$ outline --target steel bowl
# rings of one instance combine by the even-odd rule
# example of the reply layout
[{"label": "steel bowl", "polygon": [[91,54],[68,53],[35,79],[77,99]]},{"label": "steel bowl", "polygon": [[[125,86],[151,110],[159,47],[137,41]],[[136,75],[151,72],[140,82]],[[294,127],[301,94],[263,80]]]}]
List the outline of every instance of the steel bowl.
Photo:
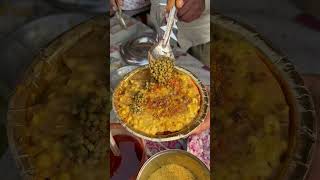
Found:
[{"label": "steel bowl", "polygon": [[[163,135],[150,135],[135,129],[131,126],[123,121],[118,114],[116,107],[114,103],[115,102],[115,98],[114,93],[112,99],[112,104],[115,115],[119,120],[122,125],[129,131],[135,135],[141,138],[152,141],[157,142],[173,141],[176,140],[189,136],[192,132],[194,130],[203,122],[207,114],[209,105],[209,100],[208,93],[205,87],[199,79],[189,71],[181,67],[175,65],[175,69],[181,72],[185,73],[190,76],[198,88],[201,96],[201,102],[200,109],[198,113],[198,116],[188,125],[181,130],[177,132],[173,132],[169,134]],[[149,68],[147,64],[134,70],[123,78],[121,82],[127,81],[134,75],[147,68]],[[122,83],[119,83],[117,87],[115,88],[114,92],[116,92],[119,87],[120,87]]]},{"label": "steel bowl", "polygon": [[153,34],[146,34],[139,36],[132,39],[128,41],[124,44],[120,46],[120,52],[121,56],[126,63],[131,65],[135,65],[142,66],[148,64],[148,50],[155,44],[156,40],[155,35]]},{"label": "steel bowl", "polygon": [[175,149],[177,150],[168,150],[162,151],[154,155],[150,158],[145,163],[140,170],[139,174],[138,172],[137,180],[147,180],[151,174],[160,168],[165,165],[172,164],[176,164],[184,167],[190,171],[196,178],[196,179],[203,180],[209,180],[210,178],[210,172],[209,170],[204,163],[195,156],[190,153],[186,151]]}]

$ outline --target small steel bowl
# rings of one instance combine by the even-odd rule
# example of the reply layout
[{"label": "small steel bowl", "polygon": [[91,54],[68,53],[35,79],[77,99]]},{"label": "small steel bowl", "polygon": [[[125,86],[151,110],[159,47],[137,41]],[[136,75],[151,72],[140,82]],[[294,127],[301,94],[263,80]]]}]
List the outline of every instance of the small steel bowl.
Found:
[{"label": "small steel bowl", "polygon": [[[205,87],[199,79],[189,71],[181,67],[177,66],[175,66],[176,70],[185,73],[191,77],[198,88],[199,91],[201,96],[201,100],[200,109],[198,113],[198,116],[188,125],[181,130],[177,132],[173,132],[169,134],[163,135],[150,135],[135,129],[131,126],[123,121],[118,114],[115,104],[115,97],[113,92],[112,103],[112,104],[115,115],[119,120],[122,125],[130,132],[139,137],[144,139],[156,142],[160,142],[171,141],[177,140],[189,136],[192,132],[194,130],[203,122],[207,114],[209,105],[209,100],[208,93]],[[137,68],[123,78],[121,82],[127,81],[135,74],[150,67],[147,66],[149,65],[145,65]],[[115,93],[121,84],[120,82],[116,88],[115,89],[114,91]]]},{"label": "small steel bowl", "polygon": [[160,168],[165,165],[172,164],[176,164],[184,167],[190,171],[196,178],[196,179],[203,180],[209,180],[210,178],[210,172],[206,165],[200,160],[197,157],[186,151],[177,149],[175,150],[168,150],[162,151],[154,155],[146,161],[140,170],[137,177],[137,180],[147,180],[152,173],[153,173]]},{"label": "small steel bowl", "polygon": [[155,35],[153,34],[145,34],[138,37],[132,39],[120,46],[120,54],[123,59],[127,64],[134,65],[142,66],[148,64],[148,58],[147,60],[148,54],[148,50],[155,44],[156,40]]}]

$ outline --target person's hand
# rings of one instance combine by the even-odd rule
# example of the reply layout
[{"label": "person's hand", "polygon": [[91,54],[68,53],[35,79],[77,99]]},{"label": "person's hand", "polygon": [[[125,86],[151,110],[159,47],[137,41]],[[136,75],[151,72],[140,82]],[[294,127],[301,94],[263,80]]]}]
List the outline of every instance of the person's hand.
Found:
[{"label": "person's hand", "polygon": [[191,133],[194,135],[196,135],[201,133],[206,130],[210,128],[210,109],[206,116],[204,122]]},{"label": "person's hand", "polygon": [[180,21],[188,22],[192,22],[194,20],[198,19],[202,14],[205,9],[205,0],[168,0],[167,6],[166,9],[168,12],[174,6],[172,5],[176,5],[178,11],[177,12],[177,16]]},{"label": "person's hand", "polygon": [[184,1],[185,0],[168,0],[167,3],[166,7],[166,11],[169,12],[172,8],[174,5],[175,5],[177,9],[182,8]]},{"label": "person's hand", "polygon": [[123,0],[112,0],[110,1],[111,3],[112,10],[116,11],[118,8],[119,7],[123,6]]},{"label": "person's hand", "polygon": [[[192,132],[193,135],[199,134],[206,130],[210,128],[210,109],[209,109],[204,121],[199,127]],[[210,92],[209,90],[210,88],[208,85],[206,88],[208,92],[209,94]],[[209,106],[210,108],[210,105]]]}]

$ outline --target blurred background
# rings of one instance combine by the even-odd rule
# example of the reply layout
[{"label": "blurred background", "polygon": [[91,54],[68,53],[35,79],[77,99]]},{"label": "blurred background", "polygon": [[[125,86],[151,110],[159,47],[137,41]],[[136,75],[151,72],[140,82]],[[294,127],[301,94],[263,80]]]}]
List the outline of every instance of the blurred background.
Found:
[{"label": "blurred background", "polygon": [[239,1],[231,0],[215,0],[212,4],[215,11],[231,17],[252,27],[270,41],[274,47],[281,50],[296,66],[301,73],[320,73],[320,59],[319,61],[320,53],[320,0],[243,0]]},{"label": "blurred background", "polygon": [[[7,104],[8,98],[13,91],[19,78],[24,71],[32,61],[34,57],[38,54],[52,41],[64,32],[94,16],[101,15],[107,15],[109,10],[109,1],[105,0],[0,0],[0,178],[4,180],[17,180],[21,179],[10,152],[8,148],[6,132],[6,121]],[[128,6],[125,12],[126,15],[133,16],[138,16],[149,10],[149,5],[142,8],[136,8],[133,6]]]},{"label": "blurred background", "polygon": [[[214,0],[211,5],[211,12],[213,11],[230,17],[250,26],[269,41],[274,48],[279,50],[295,65],[297,70],[302,76],[313,97],[314,102],[317,112],[318,117],[320,117],[320,0],[243,0],[239,1],[231,0]],[[309,180],[316,180],[320,179],[320,172],[318,171],[320,167],[320,149],[318,144],[318,149],[311,170]],[[318,118],[318,125],[320,122]]]},{"label": "blurred background", "polygon": [[[19,179],[19,174],[11,157],[7,147],[5,127],[6,121],[6,102],[19,76],[32,60],[34,56],[40,52],[48,43],[67,30],[93,16],[107,13],[110,3],[106,0],[0,0],[0,113],[0,178],[6,180],[14,180]],[[317,92],[317,87],[320,93],[320,82],[319,78],[320,72],[320,0],[243,0],[239,1],[233,0],[214,0],[211,4],[216,12],[229,16],[252,27],[270,41],[274,47],[282,51],[304,76],[309,84],[317,84],[312,91]],[[135,10],[124,11],[127,15],[136,16],[148,11],[149,6]],[[320,99],[318,95],[314,94],[315,97]]]},{"label": "blurred background", "polygon": [[17,180],[21,179],[7,146],[7,141],[5,125],[6,125],[6,110],[8,97],[14,88],[16,82],[23,71],[30,63],[35,55],[39,53],[44,47],[62,33],[93,16],[107,13],[109,3],[105,0],[19,0],[0,0],[0,87],[0,178],[4,180]]}]

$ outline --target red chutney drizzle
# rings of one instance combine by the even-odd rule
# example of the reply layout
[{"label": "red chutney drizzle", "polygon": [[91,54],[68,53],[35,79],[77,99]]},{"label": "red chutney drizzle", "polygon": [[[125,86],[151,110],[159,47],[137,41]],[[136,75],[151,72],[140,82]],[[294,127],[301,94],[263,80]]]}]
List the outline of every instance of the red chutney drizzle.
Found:
[{"label": "red chutney drizzle", "polygon": [[110,165],[111,163],[110,170],[111,180],[128,180],[136,175],[137,175],[138,171],[139,171],[142,159],[143,152],[143,148],[139,142],[138,141],[138,140],[133,137],[125,135],[115,135],[114,138],[120,150],[121,156],[114,156],[112,152],[110,154],[110,161],[111,159]]}]

